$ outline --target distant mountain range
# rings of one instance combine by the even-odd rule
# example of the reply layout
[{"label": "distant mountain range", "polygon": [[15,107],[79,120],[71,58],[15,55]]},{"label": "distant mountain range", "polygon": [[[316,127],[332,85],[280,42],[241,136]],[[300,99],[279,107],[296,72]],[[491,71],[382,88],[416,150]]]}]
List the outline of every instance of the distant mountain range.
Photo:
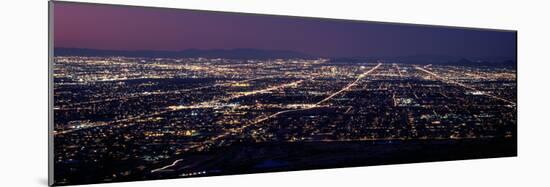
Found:
[{"label": "distant mountain range", "polygon": [[[312,59],[319,57],[294,51],[284,50],[267,50],[243,48],[235,49],[216,49],[210,50],[194,49],[190,49],[178,51],[164,51],[142,50],[133,51],[117,50],[107,50],[78,48],[54,48],[54,56],[116,56],[139,57],[144,57],[155,58],[159,57],[170,58],[195,58],[197,57],[212,58],[247,59],[284,59],[295,58]],[[423,64],[439,64],[477,66],[483,65],[500,66],[517,66],[516,59],[511,57],[473,57],[467,58],[458,56],[440,55],[420,54],[418,55],[401,56],[353,57],[347,57],[331,58],[331,61],[336,63],[355,62],[370,62],[380,60],[390,63]]]},{"label": "distant mountain range", "polygon": [[380,60],[390,63],[418,64],[436,64],[455,65],[478,66],[484,65],[495,66],[515,66],[517,65],[515,57],[468,57],[468,58],[459,56],[441,55],[436,55],[422,54],[420,55],[401,56],[391,57],[387,56],[371,57],[363,57],[341,58],[335,58],[331,61],[336,62],[360,62]]},{"label": "distant mountain range", "polygon": [[154,58],[158,57],[173,58],[194,58],[196,57],[213,58],[248,59],[265,59],[288,58],[314,58],[313,56],[299,52],[283,50],[272,50],[250,49],[245,48],[233,49],[216,49],[212,50],[190,49],[178,51],[164,51],[142,50],[133,51],[115,50],[87,49],[85,48],[54,48],[54,56],[115,56],[138,57],[147,57]]}]

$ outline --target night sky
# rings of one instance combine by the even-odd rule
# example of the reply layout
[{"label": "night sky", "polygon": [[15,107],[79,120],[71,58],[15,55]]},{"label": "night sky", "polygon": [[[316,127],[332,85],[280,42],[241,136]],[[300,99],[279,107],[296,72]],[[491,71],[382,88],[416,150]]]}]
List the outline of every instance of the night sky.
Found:
[{"label": "night sky", "polygon": [[401,56],[421,54],[447,55],[467,57],[516,57],[516,32],[505,31],[480,30],[364,22],[273,16],[168,9],[54,2],[54,47],[126,50],[168,50],[172,51],[190,49],[221,49],[250,48],[270,50],[290,50],[318,56],[331,57]]}]

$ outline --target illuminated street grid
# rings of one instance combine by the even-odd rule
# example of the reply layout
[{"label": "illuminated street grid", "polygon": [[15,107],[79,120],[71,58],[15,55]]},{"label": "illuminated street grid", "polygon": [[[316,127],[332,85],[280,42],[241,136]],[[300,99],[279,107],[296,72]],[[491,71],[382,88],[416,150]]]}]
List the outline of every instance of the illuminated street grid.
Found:
[{"label": "illuminated street grid", "polygon": [[180,161],[178,157],[189,152],[205,152],[237,143],[286,142],[319,142],[397,140],[513,138],[516,121],[516,68],[397,64],[384,61],[357,63],[332,62],[328,59],[244,60],[191,58],[187,59],[104,57],[56,57],[54,67],[55,164],[63,164],[70,170],[71,164],[100,165],[110,161],[138,160],[136,164],[114,169],[101,180],[108,181],[138,173],[166,172]]}]

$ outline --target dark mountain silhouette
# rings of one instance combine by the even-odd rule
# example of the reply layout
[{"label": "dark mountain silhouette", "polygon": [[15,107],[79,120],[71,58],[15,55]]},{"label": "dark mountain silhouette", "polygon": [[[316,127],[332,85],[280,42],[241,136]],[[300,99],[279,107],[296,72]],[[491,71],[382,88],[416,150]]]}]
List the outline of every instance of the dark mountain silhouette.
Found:
[{"label": "dark mountain silhouette", "polygon": [[436,55],[422,54],[418,54],[420,55],[398,56],[382,56],[360,57],[351,57],[337,58],[333,60],[340,61],[365,61],[380,60],[395,63],[421,64],[437,64],[456,61],[460,59],[460,57],[449,56],[445,55]]},{"label": "dark mountain silhouette", "polygon": [[[159,51],[139,50],[135,51],[115,50],[85,49],[87,48],[54,48],[54,56],[99,56],[103,57],[108,56],[143,57],[156,58],[195,58],[199,57],[210,58],[249,59],[284,59],[295,58],[312,59],[318,57],[298,52],[286,50],[268,50],[241,48],[235,49],[216,49],[210,50],[194,49],[190,49],[179,51]],[[371,62],[381,60],[390,63],[421,64],[441,64],[452,65],[475,66],[511,66],[516,67],[517,65],[515,58],[507,57],[489,57],[467,58],[457,56],[443,55],[419,54],[418,55],[400,56],[383,56],[361,57],[345,57],[331,58],[331,62],[340,63]]]},{"label": "dark mountain silhouette", "polygon": [[213,58],[248,59],[265,59],[288,58],[314,58],[313,56],[299,52],[284,50],[272,50],[250,49],[243,48],[235,49],[216,49],[212,50],[190,49],[179,51],[159,51],[139,50],[135,51],[113,50],[87,49],[85,48],[54,48],[54,56],[115,56],[138,57],[146,57],[155,58],[159,57],[170,58],[196,58],[196,57]]},{"label": "dark mountain silhouette", "polygon": [[515,60],[478,60],[474,61],[464,58],[462,58],[456,61],[452,61],[442,64],[454,65],[473,66],[504,66],[517,67],[517,64]]},{"label": "dark mountain silhouette", "polygon": [[436,55],[423,54],[419,55],[401,56],[392,57],[388,56],[368,57],[351,57],[333,58],[332,61],[337,63],[340,62],[344,63],[349,62],[373,62],[379,60],[389,63],[419,64],[440,64],[451,65],[474,66],[516,66],[517,64],[515,58],[509,57],[473,57],[467,58],[458,56],[442,55]]}]

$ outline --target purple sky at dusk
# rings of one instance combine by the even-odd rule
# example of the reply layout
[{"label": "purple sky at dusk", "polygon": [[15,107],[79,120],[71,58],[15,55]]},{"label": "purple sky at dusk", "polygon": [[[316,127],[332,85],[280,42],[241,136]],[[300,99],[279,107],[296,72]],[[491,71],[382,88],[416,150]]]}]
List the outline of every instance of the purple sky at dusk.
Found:
[{"label": "purple sky at dusk", "polygon": [[61,47],[127,50],[168,50],[172,51],[190,49],[218,49],[249,48],[273,50],[290,50],[314,55],[338,57],[349,56],[395,56],[421,54],[432,54],[471,57],[503,56],[508,57],[516,57],[516,32],[506,31],[482,30],[391,24],[334,20],[286,17],[198,11],[120,6],[54,2],[54,47]]}]

